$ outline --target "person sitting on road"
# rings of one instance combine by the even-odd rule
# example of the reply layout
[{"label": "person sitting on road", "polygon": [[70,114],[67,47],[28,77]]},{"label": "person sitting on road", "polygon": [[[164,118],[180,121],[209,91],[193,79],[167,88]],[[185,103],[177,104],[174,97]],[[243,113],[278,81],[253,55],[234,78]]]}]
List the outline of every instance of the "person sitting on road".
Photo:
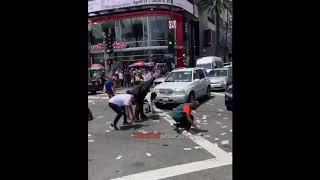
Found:
[{"label": "person sitting on road", "polygon": [[111,79],[108,77],[107,76],[107,80],[106,80],[104,85],[105,91],[109,96],[109,99],[113,97],[115,93],[115,91],[113,87],[113,83]]},{"label": "person sitting on road", "polygon": [[[114,120],[114,122],[110,126],[116,130],[120,130],[117,127],[117,123],[123,114],[124,118],[123,126],[124,125],[129,125],[133,122],[135,117],[134,116],[132,106],[132,101],[134,100],[134,96],[129,94],[120,94],[116,95],[110,99],[109,100],[109,107],[114,111],[118,114],[117,115]],[[130,124],[127,120],[127,116],[131,121]]]},{"label": "person sitting on road", "polygon": [[192,110],[196,110],[199,106],[200,105],[198,101],[193,101],[190,103],[181,104],[174,109],[173,110],[170,114],[170,116],[178,123],[174,124],[176,127],[175,129],[179,134],[180,132],[179,128],[183,128],[184,130],[189,131],[191,127],[192,126],[198,129],[198,127],[193,123],[194,119],[192,114]]}]

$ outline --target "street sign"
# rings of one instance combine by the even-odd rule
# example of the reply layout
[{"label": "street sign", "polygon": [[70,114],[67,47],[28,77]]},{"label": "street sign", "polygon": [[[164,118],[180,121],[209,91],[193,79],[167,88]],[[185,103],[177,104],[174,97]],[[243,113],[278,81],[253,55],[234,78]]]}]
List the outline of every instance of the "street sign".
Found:
[{"label": "street sign", "polygon": [[176,29],[176,20],[171,20],[173,21],[169,21],[169,29]]}]

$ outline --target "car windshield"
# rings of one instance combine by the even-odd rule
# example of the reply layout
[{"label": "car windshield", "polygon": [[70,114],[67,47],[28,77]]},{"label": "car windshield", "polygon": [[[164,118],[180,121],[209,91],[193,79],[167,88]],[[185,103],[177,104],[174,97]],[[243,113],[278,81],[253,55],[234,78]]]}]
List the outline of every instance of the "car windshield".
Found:
[{"label": "car windshield", "polygon": [[197,64],[196,67],[198,68],[211,69],[212,69],[211,66],[211,64],[209,63],[205,64]]},{"label": "car windshield", "polygon": [[208,77],[223,77],[227,76],[227,70],[214,70],[208,73]]},{"label": "car windshield", "polygon": [[165,82],[191,82],[191,71],[180,71],[176,72],[171,72],[166,79]]}]

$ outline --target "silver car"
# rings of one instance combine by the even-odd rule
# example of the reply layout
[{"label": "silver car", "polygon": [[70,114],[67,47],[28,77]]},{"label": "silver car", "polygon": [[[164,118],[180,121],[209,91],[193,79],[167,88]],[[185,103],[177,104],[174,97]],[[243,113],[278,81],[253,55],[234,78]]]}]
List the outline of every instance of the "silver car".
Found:
[{"label": "silver car", "polygon": [[157,96],[155,102],[162,104],[170,104],[168,103],[177,104],[184,103],[192,100],[197,99],[203,96],[210,96],[211,91],[209,79],[206,76],[205,70],[197,68],[182,68],[171,71],[164,82],[158,85],[154,88],[154,92],[156,92]]},{"label": "silver car", "polygon": [[208,76],[210,79],[211,90],[226,90],[227,86],[232,83],[232,69],[230,68],[218,68],[213,70],[208,73]]}]

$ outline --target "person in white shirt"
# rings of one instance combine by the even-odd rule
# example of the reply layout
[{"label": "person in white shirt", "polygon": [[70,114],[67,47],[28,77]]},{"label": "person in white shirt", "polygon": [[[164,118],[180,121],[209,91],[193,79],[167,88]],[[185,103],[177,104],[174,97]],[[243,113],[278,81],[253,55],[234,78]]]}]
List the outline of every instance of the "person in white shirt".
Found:
[{"label": "person in white shirt", "polygon": [[123,88],[124,85],[124,77],[122,72],[120,71],[118,74],[120,83]]},{"label": "person in white shirt", "polygon": [[155,97],[156,99],[157,94],[154,92],[150,93],[148,93],[145,98],[148,104],[148,108],[147,108],[146,112],[150,112],[155,113],[155,111],[154,106],[155,108],[154,101]]},{"label": "person in white shirt", "polygon": [[[117,123],[123,114],[124,118],[123,126],[124,125],[129,125],[133,122],[135,117],[133,113],[132,106],[132,101],[134,100],[134,96],[129,94],[119,94],[114,96],[110,99],[109,100],[109,107],[114,111],[118,114],[117,115],[114,120],[113,124],[110,126],[116,130],[120,130],[117,127]],[[131,119],[131,121],[129,124],[127,121],[127,115],[130,121]]]}]

